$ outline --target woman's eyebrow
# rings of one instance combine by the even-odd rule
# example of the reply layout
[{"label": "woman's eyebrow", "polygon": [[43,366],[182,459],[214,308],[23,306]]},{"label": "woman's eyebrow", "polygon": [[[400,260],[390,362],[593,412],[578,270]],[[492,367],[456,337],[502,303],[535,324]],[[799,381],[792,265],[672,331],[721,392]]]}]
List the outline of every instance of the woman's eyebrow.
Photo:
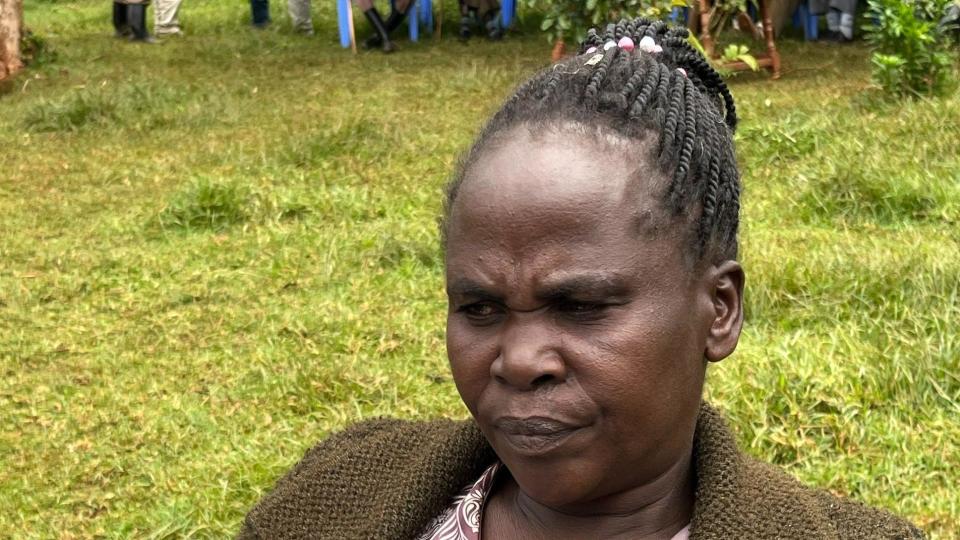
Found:
[{"label": "woman's eyebrow", "polygon": [[595,296],[618,296],[626,294],[630,289],[629,283],[621,277],[615,274],[602,273],[598,274],[585,274],[564,276],[556,280],[546,280],[540,287],[537,296],[541,298],[560,298],[580,294],[589,294]]},{"label": "woman's eyebrow", "polygon": [[500,300],[499,296],[493,293],[483,286],[476,282],[466,278],[462,278],[456,280],[447,286],[447,296],[467,297]]}]

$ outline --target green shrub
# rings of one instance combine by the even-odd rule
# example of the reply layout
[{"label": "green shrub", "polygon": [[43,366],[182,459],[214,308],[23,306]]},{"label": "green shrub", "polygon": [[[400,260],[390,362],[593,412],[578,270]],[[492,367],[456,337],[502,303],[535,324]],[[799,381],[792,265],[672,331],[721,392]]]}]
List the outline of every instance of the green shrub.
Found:
[{"label": "green shrub", "polygon": [[872,22],[865,27],[866,37],[875,49],[872,58],[874,80],[886,93],[899,96],[937,95],[943,93],[948,85],[952,60],[945,48],[943,37],[936,22],[936,14],[943,12],[947,2],[943,0],[918,0],[914,2],[904,2],[900,0],[869,0],[869,18]]},{"label": "green shrub", "polygon": [[524,0],[527,7],[544,12],[541,28],[547,35],[548,40],[552,42],[562,40],[567,42],[576,43],[584,39],[589,28],[627,17],[643,15],[659,18],[669,13],[673,6],[687,6],[687,0]]},{"label": "green shrub", "polygon": [[27,29],[22,35],[20,45],[22,59],[24,63],[34,68],[45,63],[56,60],[57,54],[48,41],[39,35]]}]

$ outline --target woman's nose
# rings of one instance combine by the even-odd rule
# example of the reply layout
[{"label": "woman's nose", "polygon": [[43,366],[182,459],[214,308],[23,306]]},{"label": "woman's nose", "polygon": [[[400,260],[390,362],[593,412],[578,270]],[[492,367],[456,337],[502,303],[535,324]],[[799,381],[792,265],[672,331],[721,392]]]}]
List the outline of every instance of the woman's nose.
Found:
[{"label": "woman's nose", "polygon": [[565,362],[558,348],[560,338],[550,324],[542,320],[542,314],[510,314],[510,320],[504,325],[498,356],[491,366],[491,375],[499,382],[521,390],[531,390],[545,385],[563,382],[567,375]]}]

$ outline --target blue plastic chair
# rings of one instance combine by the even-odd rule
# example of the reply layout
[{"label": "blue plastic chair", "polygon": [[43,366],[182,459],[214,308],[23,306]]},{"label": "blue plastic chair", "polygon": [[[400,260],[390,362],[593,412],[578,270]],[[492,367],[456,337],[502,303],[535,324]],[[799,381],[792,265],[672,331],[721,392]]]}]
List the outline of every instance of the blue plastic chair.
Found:
[{"label": "blue plastic chair", "polygon": [[[432,0],[412,0],[414,3],[410,8],[408,15],[409,23],[409,36],[411,41],[415,42],[419,41],[420,27],[422,23],[428,32],[433,32],[433,13]],[[346,48],[351,47],[350,26],[353,15],[350,0],[337,0],[337,7],[338,25],[341,47]],[[391,9],[393,6],[393,1],[391,1]]]},{"label": "blue plastic chair", "polygon": [[517,4],[515,0],[503,0],[501,7],[501,19],[502,29],[508,29],[516,17]]},{"label": "blue plastic chair", "polygon": [[671,13],[669,17],[670,21],[674,23],[678,23],[681,19],[685,23],[689,22],[689,15],[690,9],[687,7],[674,6],[672,9]]},{"label": "blue plastic chair", "polygon": [[416,3],[410,7],[411,11],[408,15],[409,32],[410,40],[416,43],[419,39],[419,26],[422,25],[428,33],[432,33],[434,28],[432,0],[411,0]]},{"label": "blue plastic chair", "polygon": [[809,2],[804,1],[799,4],[792,17],[792,22],[794,27],[803,27],[805,40],[810,41],[814,41],[818,39],[819,16],[811,13],[809,7]]}]

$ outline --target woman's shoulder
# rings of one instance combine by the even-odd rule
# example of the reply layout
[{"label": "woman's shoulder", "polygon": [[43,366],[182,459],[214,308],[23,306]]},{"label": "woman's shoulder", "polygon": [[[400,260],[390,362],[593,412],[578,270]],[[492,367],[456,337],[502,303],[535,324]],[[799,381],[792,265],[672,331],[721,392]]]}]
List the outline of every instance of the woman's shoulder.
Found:
[{"label": "woman's shoulder", "polygon": [[925,536],[908,521],[882,510],[805,485],[778,467],[758,460],[740,451],[736,444],[733,434],[719,412],[705,404],[698,422],[696,455],[698,484],[693,530],[699,538],[753,537],[760,538],[837,538],[846,540],[889,539],[919,539]]},{"label": "woman's shoulder", "polygon": [[445,420],[415,421],[392,419],[376,419],[360,422],[329,436],[308,450],[304,456],[249,513],[241,533],[241,538],[278,538],[306,536],[316,538],[378,537],[385,527],[392,527],[389,536],[396,536],[396,530],[414,530],[439,510],[452,494],[494,458],[474,422]]},{"label": "woman's shoulder", "polygon": [[[856,500],[836,495],[825,490],[805,485],[778,467],[747,456],[744,461],[743,482],[745,491],[752,493],[756,511],[769,510],[778,522],[778,526],[790,528],[801,526],[821,528],[825,531],[824,537],[834,537],[842,539],[923,539],[923,533],[910,522],[885,510],[868,506]],[[808,538],[817,537],[811,534]]]}]

